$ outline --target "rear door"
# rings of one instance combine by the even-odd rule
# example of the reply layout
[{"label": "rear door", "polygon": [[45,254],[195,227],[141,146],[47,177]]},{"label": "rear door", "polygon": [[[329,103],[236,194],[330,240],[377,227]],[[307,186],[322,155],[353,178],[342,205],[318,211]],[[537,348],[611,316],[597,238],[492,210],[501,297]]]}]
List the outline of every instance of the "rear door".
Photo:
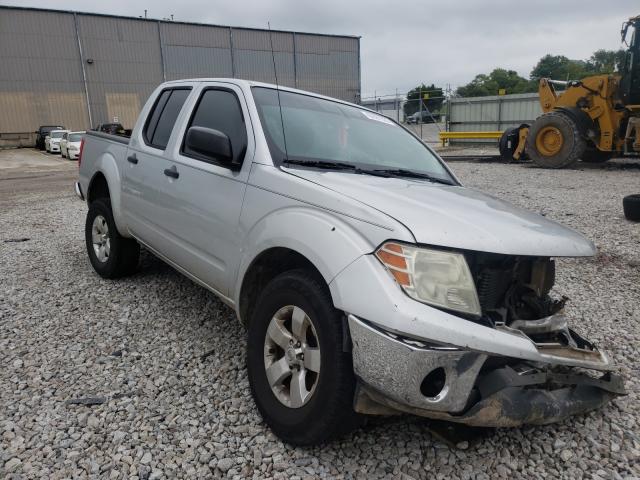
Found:
[{"label": "rear door", "polygon": [[157,96],[154,103],[147,112],[141,129],[137,129],[136,138],[132,136],[122,170],[122,203],[125,220],[131,233],[149,246],[171,259],[175,257],[171,249],[173,243],[168,237],[166,230],[167,224],[173,220],[167,214],[172,200],[167,193],[168,178],[163,172],[172,166],[168,149],[174,127],[184,113],[187,101],[192,90],[192,86],[178,86],[163,89]]},{"label": "rear door", "polygon": [[[247,181],[255,149],[254,135],[242,89],[235,85],[220,82],[203,84],[194,94],[194,107],[187,121],[181,122],[169,164],[169,168],[177,174],[177,178],[165,177],[163,197],[165,204],[163,211],[162,221],[172,242],[172,251],[178,264],[207,285],[226,296],[240,256],[240,246],[239,219]],[[185,153],[184,140],[187,130],[193,126],[204,127],[218,130],[228,135],[231,141],[234,160],[241,165],[233,168],[212,158]]]}]

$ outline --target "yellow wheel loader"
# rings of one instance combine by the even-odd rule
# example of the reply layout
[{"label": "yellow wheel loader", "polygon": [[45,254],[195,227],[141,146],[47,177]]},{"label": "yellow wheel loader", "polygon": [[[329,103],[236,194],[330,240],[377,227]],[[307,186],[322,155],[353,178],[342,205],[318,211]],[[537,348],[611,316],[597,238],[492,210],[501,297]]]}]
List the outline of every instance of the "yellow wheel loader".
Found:
[{"label": "yellow wheel loader", "polygon": [[[505,131],[499,143],[502,158],[519,160],[527,156],[537,165],[547,168],[565,168],[580,160],[591,163],[603,162],[614,156],[640,153],[640,15],[624,23],[621,33],[623,42],[627,44],[627,33],[632,32],[621,74],[591,76],[578,81],[561,82],[544,78],[539,81],[540,104],[544,113],[530,125],[525,125]],[[556,86],[564,87],[563,91],[556,91]]]}]

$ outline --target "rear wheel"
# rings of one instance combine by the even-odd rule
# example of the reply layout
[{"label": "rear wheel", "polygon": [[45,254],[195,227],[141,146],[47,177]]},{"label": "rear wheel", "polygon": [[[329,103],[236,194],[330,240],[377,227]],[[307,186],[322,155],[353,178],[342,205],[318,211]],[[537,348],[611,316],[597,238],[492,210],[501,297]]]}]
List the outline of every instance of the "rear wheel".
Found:
[{"label": "rear wheel", "polygon": [[612,158],[613,154],[612,152],[605,152],[595,149],[589,149],[584,152],[581,158],[582,162],[587,163],[603,163],[607,161]]},{"label": "rear wheel", "polygon": [[559,112],[550,112],[538,117],[531,127],[527,138],[526,151],[533,162],[540,167],[558,169],[571,166],[581,158],[586,150],[587,145],[577,125],[569,116]]},{"label": "rear wheel", "polygon": [[[514,156],[519,145],[520,139],[520,133],[522,129],[529,128],[529,124],[523,124],[518,127],[508,129],[504,131],[499,141],[499,150],[500,156],[503,161],[510,162],[515,161]],[[519,160],[524,159],[524,151],[520,156]]]},{"label": "rear wheel", "polygon": [[499,151],[501,159],[505,161],[509,162],[513,160],[513,155],[517,146],[517,142],[516,141],[515,146],[513,141],[514,133],[517,137],[518,128],[512,128],[504,131],[499,141]]},{"label": "rear wheel", "polygon": [[326,284],[320,279],[304,270],[295,270],[279,275],[268,284],[260,296],[249,324],[247,350],[248,374],[253,397],[263,418],[275,434],[287,442],[297,445],[308,445],[321,443],[347,432],[356,425],[357,415],[353,409],[355,378],[350,354],[343,351],[344,339],[342,313],[334,308]]},{"label": "rear wheel", "polygon": [[86,219],[85,230],[86,247],[90,261],[95,271],[104,278],[112,279],[128,275],[134,272],[138,264],[140,248],[138,243],[133,239],[123,237],[117,230],[113,216],[110,201],[106,198],[99,198],[90,204]]}]

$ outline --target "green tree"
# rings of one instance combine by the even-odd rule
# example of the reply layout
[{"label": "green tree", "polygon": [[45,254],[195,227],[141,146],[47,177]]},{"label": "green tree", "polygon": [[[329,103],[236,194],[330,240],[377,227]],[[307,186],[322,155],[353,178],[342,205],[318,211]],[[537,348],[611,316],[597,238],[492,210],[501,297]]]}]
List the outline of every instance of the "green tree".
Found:
[{"label": "green tree", "polygon": [[507,94],[522,93],[535,91],[535,86],[531,82],[517,74],[517,72],[500,68],[496,68],[490,74],[478,74],[469,84],[459,87],[456,92],[458,96],[465,97],[498,95],[501,89],[505,90]]},{"label": "green tree", "polygon": [[593,74],[607,74],[621,71],[624,62],[626,51],[621,49],[617,50],[610,50],[600,49],[593,53],[587,62],[587,70]]},{"label": "green tree", "polygon": [[[422,106],[422,111],[427,109],[433,113],[437,112],[441,109],[444,99],[443,89],[432,84],[427,87],[424,83],[410,90],[407,94],[407,101],[404,105],[404,112],[407,117],[420,110],[420,104],[419,100],[422,94],[423,101]],[[425,95],[429,98],[424,99]]]},{"label": "green tree", "polygon": [[549,78],[557,80],[578,80],[592,74],[589,70],[588,62],[581,60],[573,60],[561,55],[553,55],[547,54],[541,58],[531,72],[530,79],[537,81],[542,78]]}]

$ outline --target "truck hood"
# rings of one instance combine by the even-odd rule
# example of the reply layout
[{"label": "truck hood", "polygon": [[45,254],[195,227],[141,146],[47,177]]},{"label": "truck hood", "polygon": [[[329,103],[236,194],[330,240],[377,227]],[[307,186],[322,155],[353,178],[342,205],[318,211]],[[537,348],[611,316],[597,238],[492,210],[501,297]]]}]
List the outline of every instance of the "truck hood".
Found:
[{"label": "truck hood", "polygon": [[421,180],[398,178],[386,178],[340,172],[319,171],[287,168],[287,172],[333,190],[387,214],[408,228],[418,243],[430,245],[511,255],[562,257],[593,256],[596,252],[594,244],[577,232],[548,219],[476,190],[463,187],[443,185]]}]

